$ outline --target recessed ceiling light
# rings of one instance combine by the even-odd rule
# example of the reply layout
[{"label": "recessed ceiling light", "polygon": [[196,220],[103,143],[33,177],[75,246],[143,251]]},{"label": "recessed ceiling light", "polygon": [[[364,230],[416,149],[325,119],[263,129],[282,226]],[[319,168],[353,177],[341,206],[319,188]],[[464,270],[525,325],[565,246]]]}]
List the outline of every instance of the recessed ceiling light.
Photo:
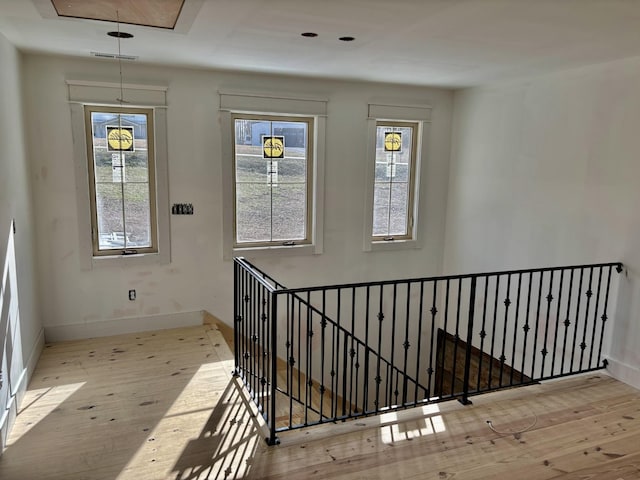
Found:
[{"label": "recessed ceiling light", "polygon": [[306,37],[313,38],[318,36],[318,34],[314,32],[305,32],[301,34],[301,36]]},{"label": "recessed ceiling light", "polygon": [[349,36],[342,36],[344,37],[339,37],[339,40],[342,41],[346,42],[350,42],[355,40],[355,37]]},{"label": "recessed ceiling light", "polygon": [[134,35],[126,32],[118,31],[111,31],[106,34],[109,36],[117,38],[124,38],[128,39],[129,38],[133,38]]}]

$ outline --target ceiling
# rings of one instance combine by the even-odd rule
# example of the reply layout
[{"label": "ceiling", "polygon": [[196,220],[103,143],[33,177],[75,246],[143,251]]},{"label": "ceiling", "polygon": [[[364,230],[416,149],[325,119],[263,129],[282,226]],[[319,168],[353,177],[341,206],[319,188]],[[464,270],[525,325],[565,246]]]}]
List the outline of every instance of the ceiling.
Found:
[{"label": "ceiling", "polygon": [[[174,29],[156,28],[137,25],[121,25],[121,29],[134,34],[135,38],[121,41],[122,54],[138,56],[138,62],[201,68],[227,69],[458,88],[485,84],[628,57],[640,56],[640,0],[185,0]],[[92,52],[117,52],[117,41],[105,34],[117,28],[115,23],[58,16],[51,0],[0,0],[0,32],[20,49],[26,51],[89,57]],[[126,9],[144,0],[111,0],[106,2]],[[301,37],[302,32],[317,32],[316,38]],[[339,41],[344,36],[356,37],[352,42]],[[158,4],[176,2],[157,0]]]}]

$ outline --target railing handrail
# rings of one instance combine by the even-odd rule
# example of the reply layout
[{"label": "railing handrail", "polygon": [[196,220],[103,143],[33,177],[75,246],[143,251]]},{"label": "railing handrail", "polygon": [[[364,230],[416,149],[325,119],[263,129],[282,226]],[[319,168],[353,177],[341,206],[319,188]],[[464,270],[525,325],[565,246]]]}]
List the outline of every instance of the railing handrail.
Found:
[{"label": "railing handrail", "polygon": [[[278,288],[286,288],[270,276],[264,272],[254,265],[249,262],[243,257],[235,257],[234,261],[243,266],[247,270],[254,275],[257,280],[271,293],[278,291]],[[273,282],[274,285],[270,284],[269,281]]]},{"label": "railing handrail", "polygon": [[454,280],[469,278],[476,278],[503,275],[509,275],[531,273],[558,271],[564,270],[606,267],[616,267],[620,273],[623,265],[622,262],[610,262],[608,263],[602,263],[564,266],[524,269],[498,271],[448,275],[425,277],[418,277],[402,279],[347,283],[331,285],[322,285],[309,287],[289,288],[284,287],[274,292],[277,294],[283,294],[309,292],[350,288],[360,288],[370,286],[382,286],[398,284]]}]

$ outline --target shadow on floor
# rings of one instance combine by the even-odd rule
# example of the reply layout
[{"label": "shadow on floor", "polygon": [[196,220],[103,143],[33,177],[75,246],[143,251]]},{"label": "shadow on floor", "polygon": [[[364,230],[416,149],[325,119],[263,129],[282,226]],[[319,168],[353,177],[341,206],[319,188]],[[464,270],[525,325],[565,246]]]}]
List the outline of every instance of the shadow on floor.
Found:
[{"label": "shadow on floor", "polygon": [[172,471],[176,473],[175,480],[184,480],[223,479],[228,480],[245,478],[248,474],[259,442],[263,441],[255,415],[246,406],[241,389],[241,385],[233,378],[228,384],[198,438],[190,441],[178,459]]}]

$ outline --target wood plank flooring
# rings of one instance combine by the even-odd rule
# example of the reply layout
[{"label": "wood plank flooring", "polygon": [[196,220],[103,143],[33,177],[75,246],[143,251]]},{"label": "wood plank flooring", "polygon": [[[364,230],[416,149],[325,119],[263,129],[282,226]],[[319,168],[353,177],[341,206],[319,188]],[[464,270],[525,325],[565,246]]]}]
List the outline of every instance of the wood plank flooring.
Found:
[{"label": "wood plank flooring", "polygon": [[[283,433],[280,446],[266,447],[261,429],[231,373],[234,361],[220,331],[214,325],[201,326],[46,345],[0,462],[0,480],[62,479],[66,480],[261,479],[421,479],[507,480],[516,479],[625,480],[640,479],[640,392],[601,373],[586,375],[475,397],[473,405],[465,407],[454,401],[377,417]],[[489,428],[487,419],[491,421],[498,434]]]}]

